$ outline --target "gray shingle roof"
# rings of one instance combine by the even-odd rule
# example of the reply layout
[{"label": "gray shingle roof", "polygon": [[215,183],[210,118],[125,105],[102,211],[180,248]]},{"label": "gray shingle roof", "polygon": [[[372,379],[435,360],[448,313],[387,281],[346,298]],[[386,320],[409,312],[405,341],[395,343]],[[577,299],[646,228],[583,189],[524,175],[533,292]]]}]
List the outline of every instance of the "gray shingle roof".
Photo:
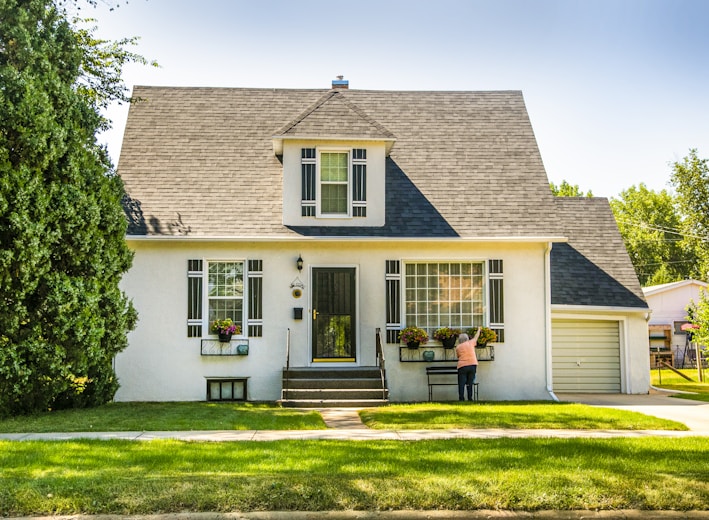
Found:
[{"label": "gray shingle roof", "polygon": [[647,304],[607,199],[598,198],[557,197],[555,201],[558,217],[562,220],[564,233],[569,239],[568,243],[553,243],[550,259],[551,265],[551,304],[571,305],[635,307],[647,308]]},{"label": "gray shingle roof", "polygon": [[[483,92],[347,91],[308,90],[153,87],[135,87],[133,95],[145,100],[130,107],[118,171],[130,196],[126,201],[130,235],[187,235],[195,237],[267,237],[328,236],[463,237],[467,238],[561,236],[554,203],[521,92]],[[282,224],[282,165],[273,152],[272,137],[280,132],[301,136],[340,129],[339,116],[354,124],[354,130],[340,130],[351,136],[359,132],[374,138],[397,138],[386,165],[386,225],[381,228],[334,228],[326,227],[288,228]]]},{"label": "gray shingle roof", "polygon": [[347,96],[340,91],[330,91],[319,99],[316,103],[309,107],[293,121],[283,127],[274,135],[281,136],[314,138],[326,136],[332,138],[340,137],[345,138],[391,139],[395,136],[376,121],[370,117],[349,100]]}]

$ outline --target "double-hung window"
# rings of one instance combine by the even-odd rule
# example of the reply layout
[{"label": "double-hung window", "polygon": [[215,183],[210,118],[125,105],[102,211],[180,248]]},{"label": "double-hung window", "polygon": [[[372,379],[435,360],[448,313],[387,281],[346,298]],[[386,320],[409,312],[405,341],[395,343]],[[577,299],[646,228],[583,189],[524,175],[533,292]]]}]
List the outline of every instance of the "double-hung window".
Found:
[{"label": "double-hung window", "polygon": [[244,316],[244,263],[240,261],[213,261],[208,264],[207,282],[208,286],[207,295],[207,314],[209,323],[215,320],[230,319],[243,329]]},{"label": "double-hung window", "polygon": [[209,324],[215,320],[230,319],[241,328],[242,334],[251,337],[261,337],[263,328],[263,261],[258,259],[221,261],[196,259],[188,261],[187,284],[187,337],[201,337],[209,333]]},{"label": "double-hung window", "polygon": [[332,215],[336,215],[345,216],[349,214],[349,197],[348,193],[349,179],[349,153],[345,152],[322,152],[320,155],[320,214],[327,216]]},{"label": "double-hung window", "polygon": [[350,149],[329,149],[303,148],[301,152],[301,198],[302,216],[313,217],[338,217],[342,218],[357,217],[366,217],[367,193],[367,150],[358,148]]}]

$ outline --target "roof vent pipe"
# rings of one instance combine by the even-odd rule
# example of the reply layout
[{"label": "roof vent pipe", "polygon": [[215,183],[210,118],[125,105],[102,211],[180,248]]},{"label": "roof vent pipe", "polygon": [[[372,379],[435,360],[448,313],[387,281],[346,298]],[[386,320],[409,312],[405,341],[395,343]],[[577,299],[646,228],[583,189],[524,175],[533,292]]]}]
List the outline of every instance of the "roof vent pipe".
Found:
[{"label": "roof vent pipe", "polygon": [[348,80],[343,80],[344,76],[340,75],[336,77],[338,79],[332,80],[332,89],[347,89],[349,88],[349,84]]}]

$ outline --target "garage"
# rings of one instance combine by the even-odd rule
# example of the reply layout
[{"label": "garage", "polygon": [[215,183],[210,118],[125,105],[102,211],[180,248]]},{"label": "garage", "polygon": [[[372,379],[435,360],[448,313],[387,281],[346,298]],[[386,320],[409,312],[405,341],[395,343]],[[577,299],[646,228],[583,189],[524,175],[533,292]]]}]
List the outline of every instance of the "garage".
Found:
[{"label": "garage", "polygon": [[552,370],[554,391],[560,393],[621,393],[620,336],[619,322],[611,320],[577,320],[553,319],[552,324]]}]

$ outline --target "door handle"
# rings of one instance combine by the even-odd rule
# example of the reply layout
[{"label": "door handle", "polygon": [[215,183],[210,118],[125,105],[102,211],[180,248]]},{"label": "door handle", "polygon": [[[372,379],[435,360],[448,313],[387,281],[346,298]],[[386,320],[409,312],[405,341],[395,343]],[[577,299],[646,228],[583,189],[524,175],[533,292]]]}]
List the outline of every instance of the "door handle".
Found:
[{"label": "door handle", "polygon": [[317,315],[319,314],[317,310],[313,309],[313,320],[316,320],[317,319]]}]

